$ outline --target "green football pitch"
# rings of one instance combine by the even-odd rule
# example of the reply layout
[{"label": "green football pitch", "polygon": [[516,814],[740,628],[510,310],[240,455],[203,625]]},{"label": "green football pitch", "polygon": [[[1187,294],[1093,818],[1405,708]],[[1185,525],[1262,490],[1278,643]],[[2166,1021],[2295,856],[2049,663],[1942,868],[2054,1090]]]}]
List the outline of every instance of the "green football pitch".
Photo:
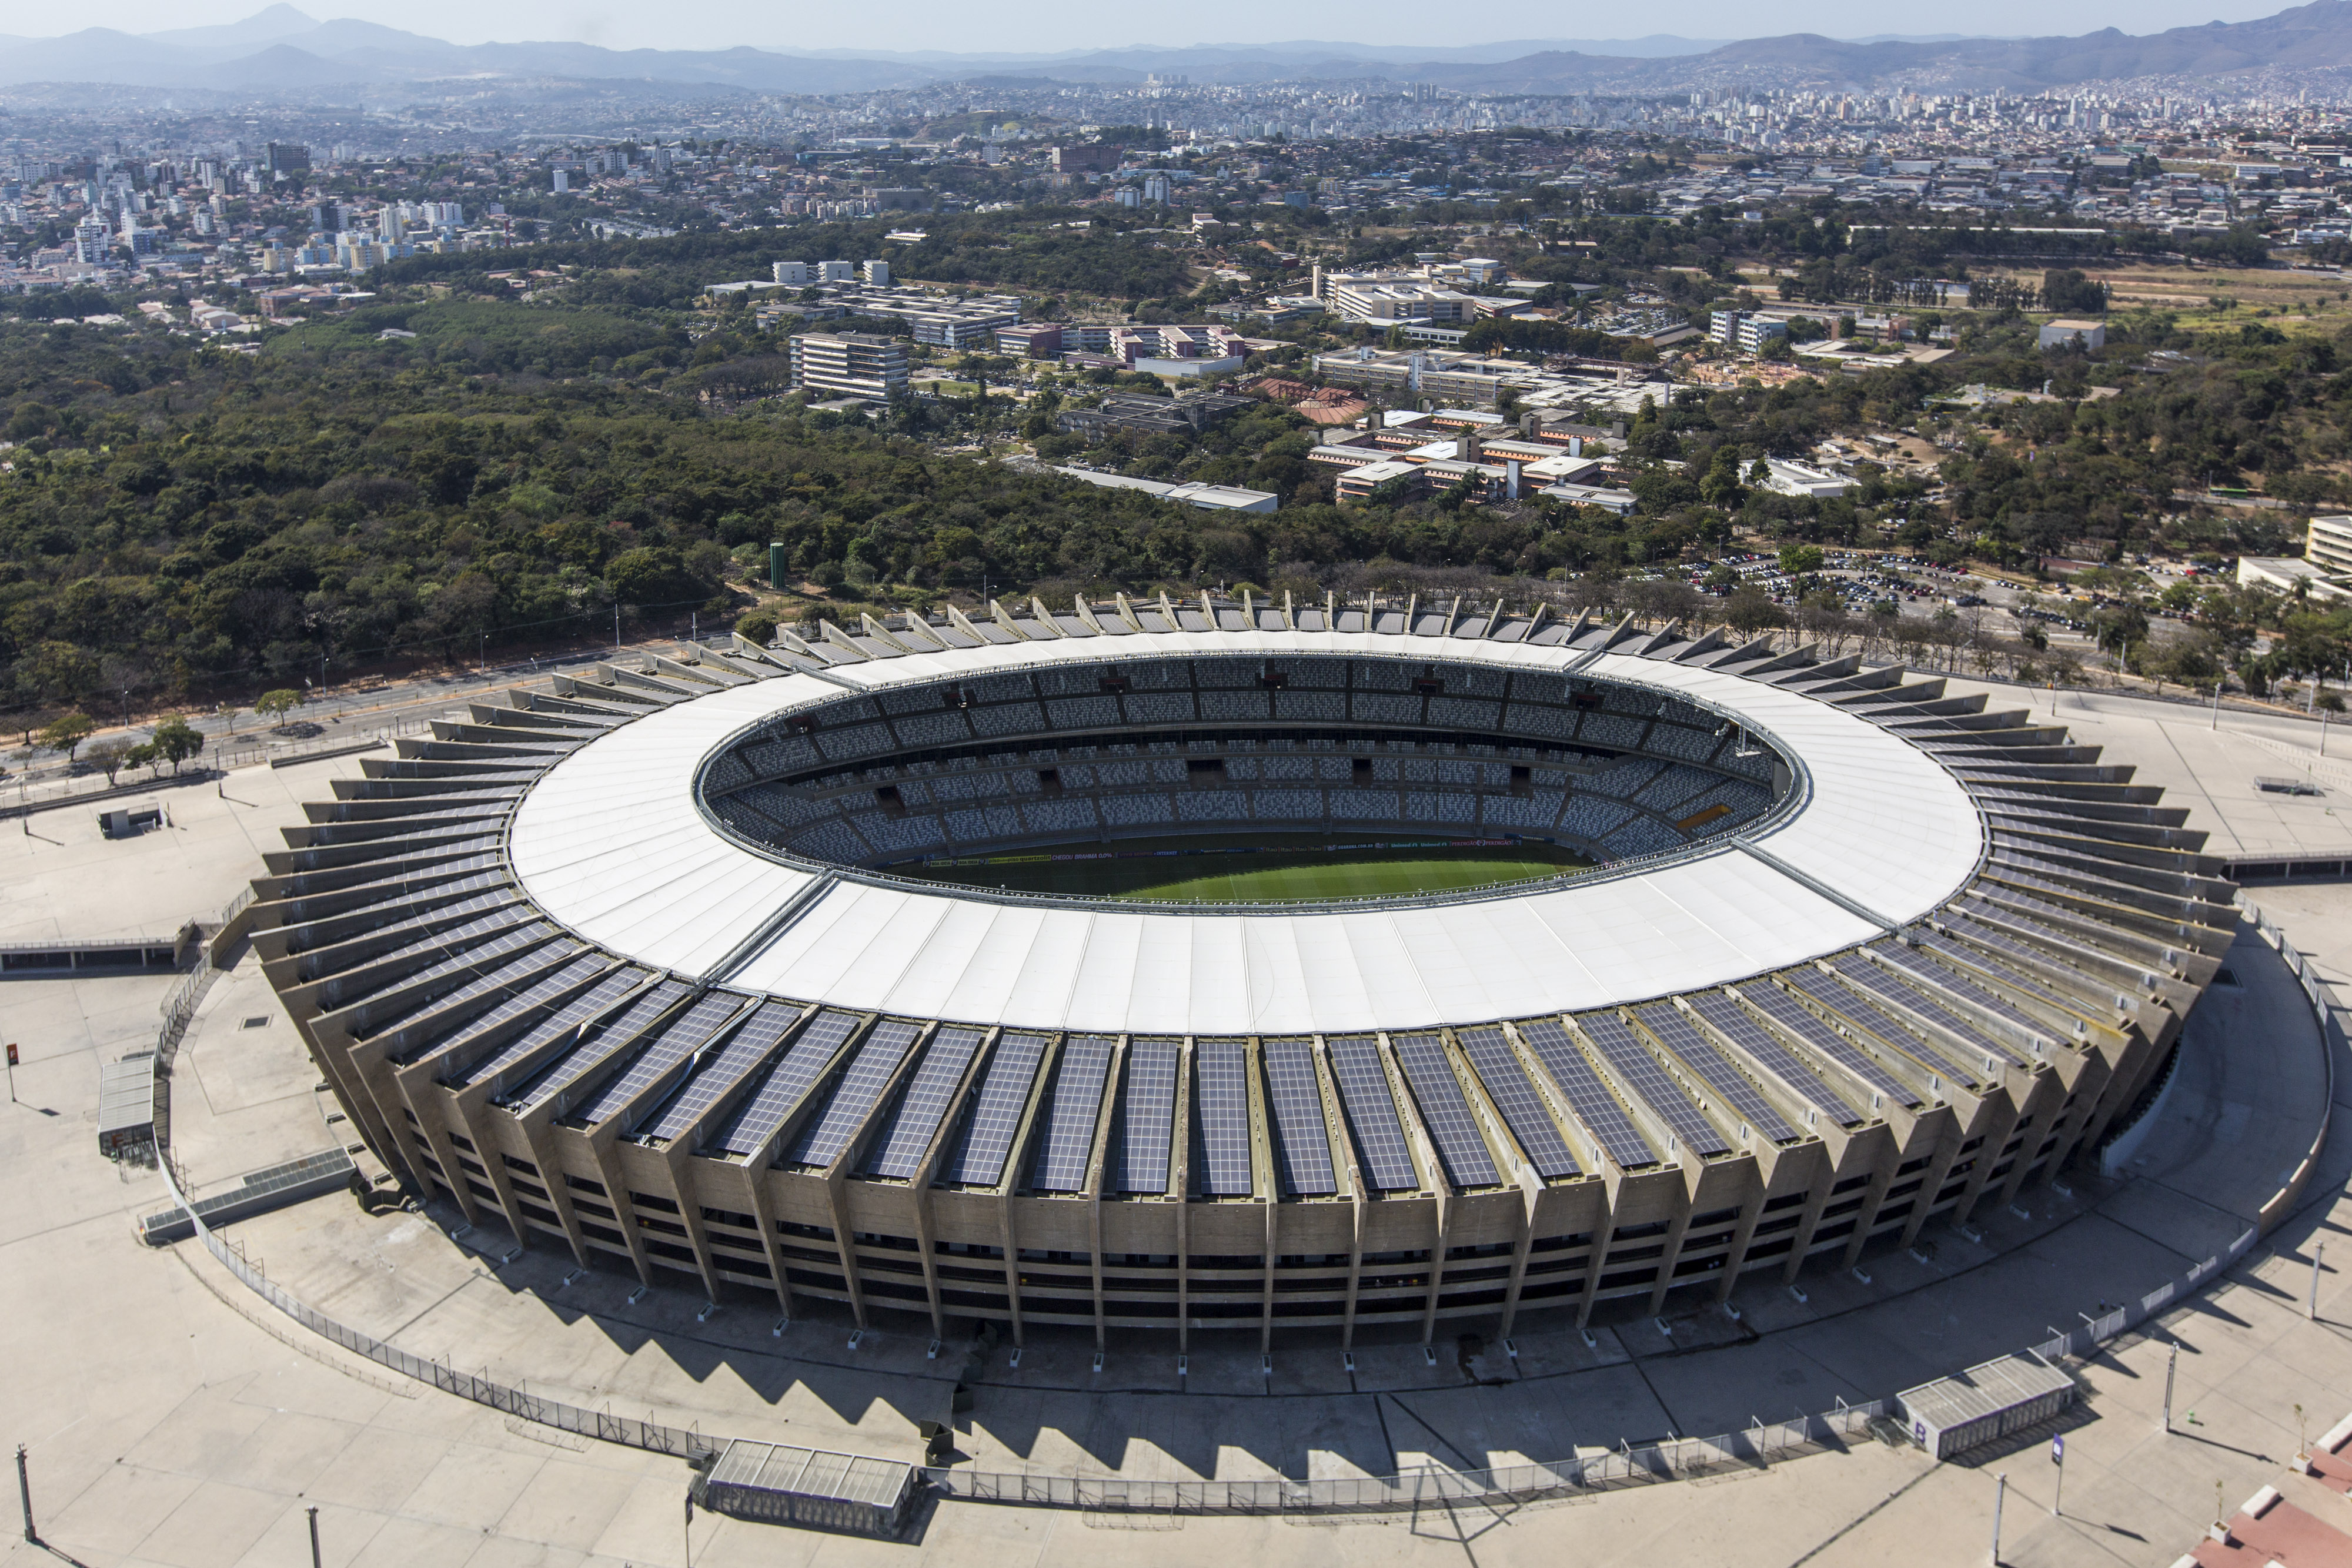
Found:
[{"label": "green football pitch", "polygon": [[1476,844],[1391,834],[1376,839],[1315,835],[1209,836],[1124,840],[1096,846],[1012,853],[951,864],[894,868],[931,880],[1015,891],[1105,898],[1176,902],[1283,902],[1391,896],[1509,883],[1587,869],[1591,860],[1544,843]]}]

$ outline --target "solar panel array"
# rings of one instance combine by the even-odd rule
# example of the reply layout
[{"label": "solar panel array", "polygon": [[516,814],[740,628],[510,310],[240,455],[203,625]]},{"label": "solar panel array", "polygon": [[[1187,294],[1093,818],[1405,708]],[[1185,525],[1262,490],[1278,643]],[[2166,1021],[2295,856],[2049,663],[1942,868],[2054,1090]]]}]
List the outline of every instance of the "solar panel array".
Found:
[{"label": "solar panel array", "polygon": [[1177,1079],[1181,1055],[1181,1040],[1170,1037],[1139,1037],[1130,1040],[1127,1055],[1122,1130],[1115,1149],[1115,1171],[1108,1185],[1113,1191],[1164,1196],[1170,1186]]},{"label": "solar panel array", "polygon": [[1194,1058],[1197,1099],[1193,1119],[1203,1157],[1197,1176],[1201,1194],[1211,1197],[1248,1197],[1254,1190],[1247,1081],[1248,1075],[1246,1042],[1239,1039],[1202,1039],[1195,1042]]},{"label": "solar panel array", "polygon": [[421,1060],[550,1006],[564,992],[589,982],[614,964],[609,955],[592,951],[566,964],[444,1034],[413,1056],[412,1060]]},{"label": "solar panel array", "polygon": [[1411,1191],[1419,1186],[1375,1040],[1368,1036],[1330,1037],[1326,1045],[1346,1118],[1355,1139],[1362,1173],[1374,1190]]},{"label": "solar panel array", "polygon": [[1953,1034],[1982,1055],[2021,1066],[2024,1059],[2011,1047],[1990,1037],[1978,1022],[1938,999],[1904,983],[1858,953],[1846,953],[1832,961],[1840,977],[1878,999],[1922,1016]]},{"label": "solar panel array", "polygon": [[1580,1014],[1577,1022],[1622,1082],[1661,1117],[1680,1141],[1704,1155],[1727,1153],[1729,1147],[1719,1132],[1700,1113],[1661,1064],[1636,1040],[1628,1027],[1612,1013]]},{"label": "solar panel array", "polygon": [[[827,1009],[810,1020],[783,1055],[769,1064],[757,1088],[740,1103],[713,1140],[717,1150],[725,1155],[739,1157],[755,1155],[798,1108],[860,1020],[859,1013]],[[782,1026],[770,1040],[771,1044],[796,1021],[803,1009],[793,1005],[774,1004],[782,1012]],[[774,1027],[766,1009],[746,1030]]]},{"label": "solar panel array", "polygon": [[1106,1035],[1073,1035],[1066,1038],[1047,1110],[1044,1140],[1032,1170],[1030,1186],[1044,1192],[1076,1192],[1084,1189],[1101,1101],[1117,1037]]},{"label": "solar panel array", "polygon": [[583,1037],[581,1045],[551,1064],[504,1103],[524,1110],[566,1092],[590,1072],[636,1040],[658,1018],[690,994],[691,987],[679,980],[665,980],[635,1000],[619,1017]]},{"label": "solar panel array", "polygon": [[1843,1068],[1879,1094],[1906,1108],[1916,1108],[1924,1103],[1919,1094],[1892,1074],[1877,1061],[1798,1004],[1776,986],[1763,979],[1743,987],[1738,994],[1748,1004],[1792,1037]]},{"label": "solar panel array", "polygon": [[1498,1027],[1457,1030],[1456,1037],[1536,1173],[1549,1180],[1578,1175],[1580,1168],[1559,1129]]},{"label": "solar panel array", "polygon": [[1276,1145],[1276,1166],[1286,1191],[1293,1196],[1328,1196],[1338,1191],[1318,1080],[1309,1040],[1296,1036],[1264,1039],[1261,1049]]},{"label": "solar panel array", "polygon": [[685,1081],[650,1121],[635,1130],[635,1135],[647,1140],[674,1140],[758,1069],[803,1011],[797,1004],[771,1002],[763,1004],[716,1052],[701,1051]]},{"label": "solar panel array", "polygon": [[1494,1186],[1501,1180],[1459,1083],[1446,1061],[1442,1039],[1432,1032],[1393,1035],[1391,1041],[1426,1126],[1450,1177],[1460,1187]]},{"label": "solar panel array", "polygon": [[1540,1019],[1518,1025],[1521,1034],[1549,1072],[1577,1117],[1619,1166],[1631,1170],[1659,1164],[1658,1155],[1557,1019]]},{"label": "solar panel array", "polygon": [[1788,978],[1796,988],[1822,1006],[1867,1031],[1932,1074],[1973,1085],[1979,1075],[1977,1066],[1957,1061],[1955,1051],[1936,1050],[1904,1021],[1865,997],[1840,985],[1810,967],[1788,972]]},{"label": "solar panel array", "polygon": [[[426,977],[472,970],[479,958],[527,948],[535,949],[403,1011],[397,1018],[370,1028],[365,1039],[394,1034],[418,1021],[446,1012],[452,1015],[452,1028],[464,1021],[466,1003],[480,1004],[508,987],[518,983],[549,962],[562,960],[582,952],[582,945],[566,938],[540,946],[552,928],[539,922],[502,936],[475,954],[449,960],[425,972]],[[414,1060],[426,1047],[422,1042],[394,1058],[403,1062]]]},{"label": "solar panel array", "polygon": [[1635,1019],[1763,1137],[1775,1144],[1796,1141],[1802,1134],[1670,1003],[1657,1003],[1635,1010]]},{"label": "solar panel array", "polygon": [[[1935,955],[1945,967],[1995,977],[2002,983],[2052,1005],[2079,1015],[2080,1004],[2068,999],[2046,985],[2029,978],[2015,961],[2005,963],[1938,932],[1920,932],[1921,946]],[[1968,923],[1954,923],[1955,934]]]},{"label": "solar panel array", "polygon": [[1778,1075],[1790,1089],[1832,1116],[1842,1125],[1856,1125],[1867,1118],[1786,1046],[1728,997],[1710,990],[1687,998],[1702,1019],[1737,1044],[1765,1069]]},{"label": "solar panel array", "polygon": [[614,1075],[572,1113],[572,1120],[583,1125],[593,1125],[606,1120],[675,1066],[692,1055],[749,999],[739,993],[712,990],[670,1024],[622,1071]]},{"label": "solar panel array", "polygon": [[646,970],[623,967],[591,987],[533,1027],[520,1033],[503,1048],[472,1068],[444,1080],[459,1088],[495,1078],[532,1057],[537,1052],[584,1027],[650,977]]},{"label": "solar panel array", "polygon": [[914,1176],[985,1032],[979,1029],[951,1025],[938,1030],[921,1064],[918,1068],[875,1142],[864,1175],[908,1180]]},{"label": "solar panel array", "polygon": [[1032,1033],[1008,1033],[1000,1038],[982,1082],[969,1124],[949,1170],[947,1180],[959,1184],[992,1186],[1002,1182],[1012,1144],[1050,1036]]},{"label": "solar panel array", "polygon": [[1888,943],[1870,949],[1885,963],[1919,986],[1937,988],[1967,999],[1971,1005],[2003,1019],[2044,1042],[2051,1040],[2051,1027],[1969,978],[1917,957],[1910,949]]},{"label": "solar panel array", "polygon": [[[920,1032],[921,1025],[895,1018],[877,1023],[857,1052],[824,1109],[797,1141],[787,1163],[822,1168],[832,1166],[877,1103]],[[777,1071],[778,1078],[793,1072],[804,1047],[815,1048],[804,1038]]]}]

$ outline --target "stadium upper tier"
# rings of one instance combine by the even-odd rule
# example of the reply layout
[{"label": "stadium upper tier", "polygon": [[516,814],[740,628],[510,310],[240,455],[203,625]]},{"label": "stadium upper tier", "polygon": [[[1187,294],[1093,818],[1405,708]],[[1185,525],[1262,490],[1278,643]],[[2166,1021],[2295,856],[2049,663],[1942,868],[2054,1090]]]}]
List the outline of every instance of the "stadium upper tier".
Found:
[{"label": "stadium upper tier", "polygon": [[[824,640],[622,661],[449,724],[339,788],[258,887],[257,946],[337,1093],[387,1162],[478,1216],[709,1291],[749,1288],[946,1317],[1246,1328],[1488,1315],[1668,1293],[1912,1237],[2095,1144],[2137,1096],[2229,942],[2228,890],[2176,810],[2057,730],[1845,657],[1460,606],[1272,607],[1201,598],[824,629]],[[1488,888],[1322,904],[1166,906],[945,885],[890,870],[931,856],[1184,833],[1367,831],[1543,841],[1593,857],[1596,870]]]}]

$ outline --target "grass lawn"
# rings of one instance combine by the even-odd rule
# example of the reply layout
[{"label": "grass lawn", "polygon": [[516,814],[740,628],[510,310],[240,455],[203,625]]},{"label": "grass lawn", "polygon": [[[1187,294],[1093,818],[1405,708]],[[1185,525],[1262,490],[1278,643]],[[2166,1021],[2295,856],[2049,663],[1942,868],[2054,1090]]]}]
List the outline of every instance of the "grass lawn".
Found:
[{"label": "grass lawn", "polygon": [[[1390,896],[1522,881],[1590,867],[1590,860],[1547,843],[1453,842],[1434,833],[1421,837],[1342,835],[1187,836],[1130,840],[1057,851],[1018,852],[976,862],[893,869],[938,881],[1009,890],[1108,898],[1184,902],[1287,901]],[[1049,859],[1049,855],[1103,855],[1098,859]]]}]

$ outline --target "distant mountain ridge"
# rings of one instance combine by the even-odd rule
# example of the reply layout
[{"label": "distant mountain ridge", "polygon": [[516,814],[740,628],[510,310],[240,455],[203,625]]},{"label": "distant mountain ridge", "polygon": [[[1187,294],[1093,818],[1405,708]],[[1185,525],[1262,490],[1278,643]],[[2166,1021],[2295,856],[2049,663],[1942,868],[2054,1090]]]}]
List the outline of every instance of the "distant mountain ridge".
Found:
[{"label": "distant mountain ridge", "polygon": [[980,78],[1120,85],[1175,75],[1206,85],[1247,85],[1284,80],[1374,79],[1492,93],[1675,92],[1710,85],[1866,87],[1897,77],[1931,78],[1958,90],[2049,90],[2084,81],[2163,75],[2218,77],[2269,68],[2299,69],[2352,68],[2352,0],[2315,0],[2263,19],[2131,36],[2112,27],[2077,37],[2000,38],[1946,36],[1839,40],[1805,33],[1724,43],[1657,35],[1631,40],[1526,41],[1435,47],[1315,42],[1099,49],[1053,54],[792,53],[745,47],[717,50],[612,49],[568,41],[458,45],[353,18],[321,22],[282,2],[236,23],[137,35],[99,26],[49,38],[0,37],[0,85],[84,83],[124,87],[295,90],[418,82],[457,77],[649,82],[796,94],[850,93]]}]

